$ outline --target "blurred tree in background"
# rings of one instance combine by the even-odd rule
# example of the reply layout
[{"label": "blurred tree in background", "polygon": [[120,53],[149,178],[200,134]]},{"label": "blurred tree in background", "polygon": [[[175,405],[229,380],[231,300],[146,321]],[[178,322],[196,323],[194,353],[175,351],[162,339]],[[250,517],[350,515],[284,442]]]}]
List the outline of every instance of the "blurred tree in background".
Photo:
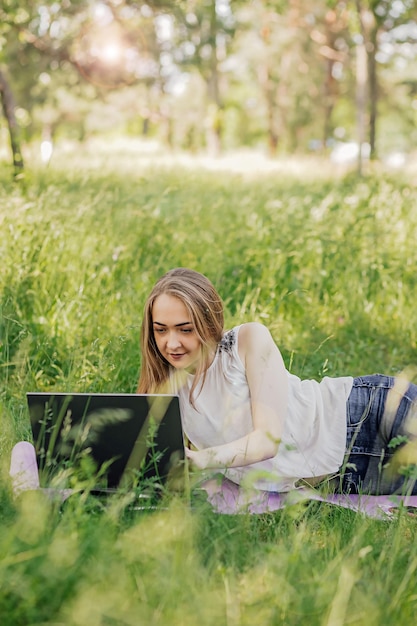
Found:
[{"label": "blurred tree in background", "polygon": [[417,142],[417,80],[415,72],[417,52],[417,9],[415,0],[189,0],[150,0],[146,2],[127,0],[29,0],[23,5],[17,0],[0,0],[0,92],[4,115],[0,125],[0,142],[11,141],[16,167],[23,166],[20,143],[34,140],[85,139],[100,133],[155,137],[168,147],[195,150],[207,149],[213,153],[244,146],[262,148],[271,154],[329,150],[338,141],[369,144],[371,158],[394,150],[411,151]]}]

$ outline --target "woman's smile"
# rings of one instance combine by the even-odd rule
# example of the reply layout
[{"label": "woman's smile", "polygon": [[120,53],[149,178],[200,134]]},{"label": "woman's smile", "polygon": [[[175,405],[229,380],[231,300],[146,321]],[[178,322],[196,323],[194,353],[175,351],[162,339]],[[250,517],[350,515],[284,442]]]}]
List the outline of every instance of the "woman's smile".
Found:
[{"label": "woman's smile", "polygon": [[178,361],[179,361],[186,355],[185,351],[184,353],[171,353],[170,356],[173,360]]}]

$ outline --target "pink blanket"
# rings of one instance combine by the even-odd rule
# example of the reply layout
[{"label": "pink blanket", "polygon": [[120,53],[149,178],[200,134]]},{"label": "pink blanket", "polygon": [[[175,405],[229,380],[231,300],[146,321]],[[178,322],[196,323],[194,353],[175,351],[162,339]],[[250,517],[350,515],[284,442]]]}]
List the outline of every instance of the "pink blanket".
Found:
[{"label": "pink blanket", "polygon": [[229,480],[218,481],[214,479],[203,484],[202,488],[207,492],[209,501],[214,511],[224,514],[231,514],[246,513],[257,514],[275,511],[301,502],[316,501],[323,502],[353,510],[368,516],[382,519],[390,517],[403,506],[409,511],[417,513],[417,496],[383,495],[357,495],[337,494],[321,495],[318,490],[304,488],[295,490],[284,494],[265,492],[247,492]]},{"label": "pink blanket", "polygon": [[[220,480],[214,478],[203,483],[200,487],[207,495],[208,501],[216,513],[225,514],[240,514],[244,513],[257,514],[272,512],[299,503],[313,500],[327,503],[356,511],[375,518],[385,519],[390,517],[403,506],[417,514],[417,496],[385,495],[381,496],[336,494],[324,495],[313,489],[298,489],[285,494],[247,490],[226,479]],[[34,447],[29,442],[20,442],[12,450],[10,473],[13,489],[16,494],[26,490],[40,489],[38,471]],[[66,500],[74,491],[68,489],[43,489],[49,497],[62,501]]]}]

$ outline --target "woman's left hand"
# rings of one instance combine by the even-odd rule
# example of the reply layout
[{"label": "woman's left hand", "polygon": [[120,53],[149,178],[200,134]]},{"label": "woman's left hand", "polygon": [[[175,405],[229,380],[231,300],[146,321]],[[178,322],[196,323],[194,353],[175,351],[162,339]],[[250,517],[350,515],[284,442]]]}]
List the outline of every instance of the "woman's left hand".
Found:
[{"label": "woman's left hand", "polygon": [[194,468],[201,470],[205,470],[207,465],[206,463],[205,454],[205,450],[192,450],[186,447],[185,452],[186,457],[190,462]]}]

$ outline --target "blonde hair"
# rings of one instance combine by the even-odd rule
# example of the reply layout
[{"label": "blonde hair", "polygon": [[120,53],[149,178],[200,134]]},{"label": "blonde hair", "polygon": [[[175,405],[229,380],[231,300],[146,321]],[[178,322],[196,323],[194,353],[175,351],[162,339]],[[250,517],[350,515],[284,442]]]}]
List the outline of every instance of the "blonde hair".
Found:
[{"label": "blonde hair", "polygon": [[173,369],[159,352],[154,336],[152,312],[154,303],[157,297],[163,294],[173,296],[181,300],[187,309],[202,347],[202,357],[198,365],[190,393],[190,402],[193,403],[193,393],[201,378],[204,384],[205,373],[210,363],[210,357],[223,335],[224,325],[223,304],[221,298],[208,278],[202,274],[193,270],[185,268],[177,268],[168,272],[158,280],[147,299],[145,305],[141,331],[141,343],[142,363],[137,392],[142,393],[167,393],[172,391],[169,387],[169,379]]}]

